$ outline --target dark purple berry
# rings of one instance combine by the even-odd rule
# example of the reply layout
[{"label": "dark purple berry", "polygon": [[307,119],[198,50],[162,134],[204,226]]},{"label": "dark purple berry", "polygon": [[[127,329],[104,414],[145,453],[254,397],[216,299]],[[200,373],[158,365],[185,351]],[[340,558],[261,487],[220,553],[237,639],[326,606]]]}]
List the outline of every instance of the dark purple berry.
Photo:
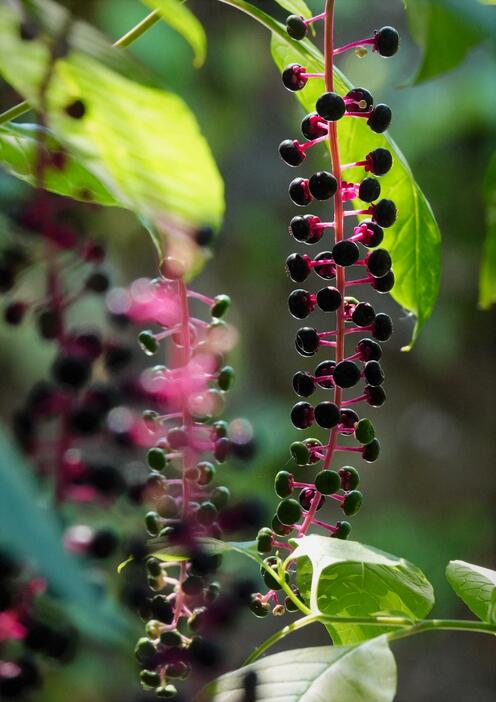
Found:
[{"label": "dark purple berry", "polygon": [[391,338],[393,331],[393,327],[391,318],[387,314],[379,313],[376,317],[373,325],[372,332],[373,337],[379,341],[383,342],[387,341]]},{"label": "dark purple berry", "polygon": [[367,122],[368,126],[376,133],[383,133],[389,128],[392,117],[392,112],[388,105],[382,104],[378,104],[373,110]]},{"label": "dark purple berry", "polygon": [[352,361],[344,360],[336,365],[333,375],[336,385],[342,388],[350,388],[354,386],[359,382],[361,375],[358,366]]},{"label": "dark purple berry", "polygon": [[366,362],[364,369],[364,376],[367,383],[372,386],[377,386],[382,385],[385,379],[384,373],[378,361],[373,360]]},{"label": "dark purple berry", "polygon": [[301,124],[301,130],[303,134],[307,139],[312,140],[324,136],[328,133],[328,129],[327,125],[323,123],[319,115],[315,112],[307,115],[303,120]]},{"label": "dark purple berry", "polygon": [[315,408],[315,420],[319,426],[329,429],[339,425],[340,413],[338,408],[334,403],[326,401],[318,404]]},{"label": "dark purple berry", "polygon": [[374,407],[379,407],[383,405],[386,399],[386,395],[384,389],[380,386],[366,386],[365,389],[366,400],[368,404]]},{"label": "dark purple berry", "polygon": [[374,33],[374,50],[384,57],[391,57],[398,51],[399,45],[399,36],[397,30],[389,26],[385,26]]},{"label": "dark purple berry", "polygon": [[85,285],[86,289],[99,294],[103,294],[107,292],[109,288],[110,284],[109,277],[104,273],[99,271],[90,275],[87,279]]},{"label": "dark purple berry", "polygon": [[357,413],[353,410],[349,408],[342,408],[340,411],[340,423],[346,428],[354,428],[355,424],[359,421],[359,417]]},{"label": "dark purple berry", "polygon": [[320,343],[320,339],[316,329],[307,327],[305,327],[298,330],[296,337],[296,346],[298,351],[304,355],[313,355],[319,347]]},{"label": "dark purple berry", "polygon": [[332,252],[332,257],[337,265],[345,267],[353,265],[358,261],[360,254],[359,248],[355,242],[348,240],[343,240],[334,245]]},{"label": "dark purple berry", "polygon": [[299,64],[291,64],[286,67],[282,73],[282,80],[285,87],[291,91],[299,91],[305,86],[308,80],[306,77],[302,77],[301,74],[305,72],[305,68]]},{"label": "dark purple berry", "polygon": [[75,389],[79,389],[89,380],[91,373],[91,365],[89,359],[79,356],[62,356],[56,359],[52,367],[52,373],[55,380],[60,384],[69,386]]},{"label": "dark purple berry", "polygon": [[74,119],[82,119],[86,113],[86,107],[83,101],[78,99],[66,106],[65,111],[67,115]]},{"label": "dark purple berry", "polygon": [[[308,511],[311,507],[314,499],[317,493],[315,489],[309,488],[304,488],[300,493],[299,497],[299,501],[301,506],[304,511]],[[325,502],[325,496],[321,495],[316,509],[319,510],[324,506]]]},{"label": "dark purple berry", "polygon": [[366,258],[367,268],[370,274],[376,277],[380,278],[386,275],[391,270],[392,262],[390,254],[384,249],[377,249],[368,254]]},{"label": "dark purple berry", "polygon": [[27,305],[21,302],[13,302],[8,304],[4,311],[4,318],[7,324],[15,326],[19,325],[23,319],[27,309]]},{"label": "dark purple berry", "polygon": [[342,296],[337,288],[330,286],[320,290],[317,294],[316,298],[317,304],[322,311],[327,312],[333,312],[338,310],[342,304]]},{"label": "dark purple berry", "polygon": [[333,279],[336,274],[336,268],[335,264],[332,260],[332,252],[328,251],[324,251],[315,257],[315,261],[330,261],[330,263],[326,263],[319,265],[315,265],[314,268],[315,271],[318,276],[324,279]]},{"label": "dark purple berry", "polygon": [[286,29],[288,34],[291,38],[299,41],[300,40],[304,39],[307,33],[307,26],[302,16],[298,16],[293,14],[288,17],[286,21]]},{"label": "dark purple berry", "polygon": [[346,98],[353,100],[353,103],[347,103],[347,111],[352,112],[366,112],[372,107],[374,102],[373,97],[369,91],[364,88],[355,88],[347,93]]},{"label": "dark purple berry", "polygon": [[292,219],[290,225],[289,230],[291,234],[297,241],[309,244],[317,243],[322,237],[324,230],[315,226],[320,223],[320,219],[314,215],[308,214],[303,216],[297,216]]},{"label": "dark purple berry", "polygon": [[307,255],[303,255],[296,253],[289,255],[286,261],[286,269],[292,281],[296,283],[301,283],[308,277],[312,269],[310,265],[310,260]]},{"label": "dark purple berry", "polygon": [[288,165],[294,167],[298,166],[306,159],[306,154],[304,150],[302,150],[297,140],[291,140],[289,139],[282,142],[279,147],[279,153],[283,161]]},{"label": "dark purple berry", "polygon": [[371,304],[364,302],[360,302],[355,308],[352,315],[352,319],[355,324],[360,327],[366,327],[374,321],[376,315],[374,309]]},{"label": "dark purple berry", "polygon": [[381,199],[379,202],[372,206],[373,212],[373,218],[380,226],[385,228],[390,227],[395,223],[397,216],[397,209],[394,203],[390,200],[386,199]]},{"label": "dark purple berry", "polygon": [[395,282],[395,277],[393,271],[389,271],[386,275],[379,278],[375,278],[371,284],[374,289],[378,292],[383,294],[389,292],[393,289]]},{"label": "dark purple berry", "polygon": [[308,397],[312,395],[315,390],[315,382],[311,375],[305,372],[299,371],[293,377],[293,388],[296,394],[301,397]]},{"label": "dark purple berry", "polygon": [[313,425],[314,419],[314,409],[308,402],[298,402],[293,408],[291,414],[291,420],[294,426],[299,429],[306,429]]},{"label": "dark purple berry", "polygon": [[308,186],[311,194],[315,199],[323,201],[333,197],[336,192],[338,187],[336,178],[331,173],[324,171],[311,175]]},{"label": "dark purple berry", "polygon": [[369,338],[366,338],[359,341],[355,349],[356,353],[360,353],[362,361],[376,360],[380,360],[382,356],[382,350],[380,345],[375,341]]},{"label": "dark purple berry", "polygon": [[[327,361],[323,361],[316,367],[315,372],[315,377],[317,378],[317,382],[319,386],[325,389],[330,389],[334,387],[334,383],[332,379],[333,374],[336,363],[332,360]],[[324,377],[328,380],[318,380]]]},{"label": "dark purple berry", "polygon": [[346,106],[342,97],[336,93],[332,92],[326,92],[317,100],[316,107],[316,111],[321,117],[327,121],[336,121],[342,118],[346,110]]},{"label": "dark purple berry", "polygon": [[371,177],[367,177],[360,183],[359,190],[359,198],[365,202],[370,203],[378,199],[380,195],[381,191],[381,186],[378,180]]},{"label": "dark purple berry", "polygon": [[297,289],[290,294],[288,300],[288,306],[291,313],[296,319],[305,319],[315,308],[315,303],[310,293],[302,289]]},{"label": "dark purple berry", "polygon": [[362,222],[362,225],[366,225],[367,229],[366,233],[361,240],[361,243],[368,248],[374,248],[382,243],[384,236],[383,229],[379,225],[374,222],[370,221]]},{"label": "dark purple berry", "polygon": [[375,175],[380,176],[384,175],[390,171],[393,161],[391,153],[386,149],[379,147],[368,154],[366,159],[367,163],[366,169]]},{"label": "dark purple berry", "polygon": [[310,193],[307,179],[297,178],[291,182],[288,191],[291,199],[297,206],[306,206],[312,202],[312,196]]}]

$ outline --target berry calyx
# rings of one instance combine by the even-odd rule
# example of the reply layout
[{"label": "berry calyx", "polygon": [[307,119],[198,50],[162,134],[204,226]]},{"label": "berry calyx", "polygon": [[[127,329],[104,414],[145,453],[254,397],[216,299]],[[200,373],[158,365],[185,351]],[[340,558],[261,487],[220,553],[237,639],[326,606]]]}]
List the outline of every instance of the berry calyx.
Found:
[{"label": "berry calyx", "polygon": [[287,66],[282,73],[282,80],[285,87],[289,90],[293,92],[301,90],[306,84],[309,79],[301,75],[306,69],[299,64],[295,63]]},{"label": "berry calyx", "polygon": [[374,100],[370,92],[364,88],[355,88],[350,90],[345,97],[353,102],[347,102],[347,111],[354,112],[367,112],[373,106]]},{"label": "berry calyx", "polygon": [[320,223],[320,219],[314,215],[308,214],[307,215],[294,217],[290,222],[289,231],[296,241],[302,242],[308,244],[313,244],[319,242],[323,235],[323,229],[315,226]]},{"label": "berry calyx", "polygon": [[307,139],[312,140],[324,136],[328,133],[328,128],[326,124],[322,122],[322,119],[316,111],[307,115],[303,120],[301,124],[301,129],[302,133]]}]

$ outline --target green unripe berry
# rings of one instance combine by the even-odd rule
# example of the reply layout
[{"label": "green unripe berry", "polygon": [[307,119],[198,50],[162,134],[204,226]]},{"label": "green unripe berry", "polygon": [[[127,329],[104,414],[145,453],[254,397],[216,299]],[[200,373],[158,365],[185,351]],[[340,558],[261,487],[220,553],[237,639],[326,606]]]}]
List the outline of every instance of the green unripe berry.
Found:
[{"label": "green unripe berry", "polygon": [[146,514],[145,519],[145,525],[148,532],[150,536],[158,536],[160,529],[160,522],[158,514],[155,512],[151,511]]},{"label": "green unripe berry", "polygon": [[140,332],[138,336],[138,341],[141,348],[147,356],[151,356],[155,354],[159,348],[159,344],[156,339],[155,335],[149,330]]},{"label": "green unripe berry", "polygon": [[[317,439],[313,438],[309,438],[304,440],[304,445],[309,449],[322,446],[322,442]],[[313,453],[310,453],[310,457],[308,462],[310,465],[318,463],[321,459]]]},{"label": "green unripe berry", "polygon": [[224,294],[220,294],[222,295],[217,295],[214,299],[214,303],[211,309],[211,315],[216,318],[220,318],[224,315],[231,305],[231,301],[230,297]]},{"label": "green unripe berry", "polygon": [[215,431],[216,437],[217,439],[226,437],[228,432],[228,425],[226,421],[222,420],[216,420],[212,425]]},{"label": "green unripe berry", "polygon": [[335,538],[346,540],[351,532],[351,526],[349,522],[345,521],[339,521],[336,525],[337,529],[333,536]]},{"label": "green unripe berry", "polygon": [[144,687],[156,689],[161,683],[161,679],[159,673],[152,671],[148,670],[144,670],[140,672],[140,679]]},{"label": "green unripe berry", "polygon": [[318,491],[319,492],[324,495],[331,495],[337,492],[340,487],[340,478],[337,472],[330,470],[325,470],[318,473],[315,479],[315,486]]},{"label": "green unripe berry", "polygon": [[276,513],[280,522],[288,526],[295,524],[300,519],[302,512],[301,506],[298,501],[288,498],[279,503]]},{"label": "green unripe berry", "polygon": [[161,687],[155,690],[156,695],[161,698],[167,698],[171,699],[177,695],[177,690],[175,686],[171,684],[167,684],[165,687]]},{"label": "green unripe berry", "polygon": [[[289,612],[295,612],[300,611],[298,607],[291,598],[287,597],[286,596],[285,602],[284,602],[286,610]],[[301,598],[300,592],[297,590],[293,589],[294,593],[297,598]]]},{"label": "green unripe berry", "polygon": [[214,503],[210,501],[204,501],[200,506],[196,513],[197,518],[199,523],[205,526],[211,525],[216,519],[218,514],[218,511]]},{"label": "green unripe berry", "polygon": [[272,550],[273,544],[273,537],[274,535],[271,529],[266,527],[259,530],[257,537],[257,551],[262,554],[268,553]]},{"label": "green unripe berry", "polygon": [[362,444],[368,444],[375,439],[375,430],[371,422],[366,418],[362,418],[355,426],[355,436],[358,441]]},{"label": "green unripe berry", "polygon": [[344,466],[339,470],[339,474],[341,483],[341,488],[346,491],[350,491],[356,489],[360,482],[360,477],[358,471],[354,467],[350,466]]},{"label": "green unripe berry", "polygon": [[164,470],[167,464],[167,459],[165,451],[163,449],[156,447],[149,449],[147,456],[148,465],[152,469],[160,472]]},{"label": "green unripe berry", "polygon": [[210,499],[217,509],[220,510],[224,508],[228,503],[231,495],[230,491],[227,487],[223,486],[219,486],[214,489],[210,495]]},{"label": "green unripe berry", "polygon": [[216,470],[215,466],[209,462],[204,461],[198,463],[197,466],[200,472],[200,476],[198,480],[199,485],[204,486],[210,484],[213,480],[215,478]]},{"label": "green unripe berry", "polygon": [[260,595],[253,594],[251,600],[249,607],[253,614],[259,618],[265,618],[270,612],[270,605],[263,602]]},{"label": "green unripe berry", "polygon": [[152,642],[146,637],[141,637],[136,644],[134,651],[136,658],[140,664],[145,666],[149,665],[152,661],[156,654],[156,649]]},{"label": "green unripe berry", "polygon": [[380,453],[380,443],[378,439],[372,439],[374,440],[367,444],[363,447],[362,456],[364,460],[370,463],[376,461]]},{"label": "green unripe berry", "polygon": [[347,516],[352,516],[356,514],[360,510],[363,500],[363,496],[361,492],[357,490],[352,490],[346,495],[344,500],[342,504],[342,508],[344,512]]},{"label": "green unripe berry", "polygon": [[217,382],[220,389],[224,391],[228,391],[232,385],[235,376],[234,369],[230,366],[225,366],[219,371],[218,378]]},{"label": "green unripe berry", "polygon": [[274,485],[274,489],[277,495],[281,498],[285,498],[290,496],[293,492],[293,476],[289,472],[285,471],[279,471],[275,478]]},{"label": "green unripe berry", "polygon": [[162,574],[161,562],[159,559],[152,557],[147,559],[146,564],[146,569],[149,575],[153,577],[158,577]]},{"label": "green unripe berry", "polygon": [[307,465],[309,461],[310,457],[310,453],[306,445],[302,442],[293,442],[290,447],[290,452],[292,456],[295,460],[298,466]]},{"label": "green unripe berry", "polygon": [[277,535],[282,536],[288,536],[293,530],[292,526],[285,525],[280,522],[276,515],[274,515],[271,525],[273,530]]},{"label": "green unripe berry", "polygon": [[[261,574],[266,586],[271,590],[275,590],[276,591],[282,589],[282,585],[261,565]],[[266,558],[263,562],[277,572],[280,559],[273,557]],[[286,581],[290,580],[289,579],[289,573],[286,572],[284,576]]]}]

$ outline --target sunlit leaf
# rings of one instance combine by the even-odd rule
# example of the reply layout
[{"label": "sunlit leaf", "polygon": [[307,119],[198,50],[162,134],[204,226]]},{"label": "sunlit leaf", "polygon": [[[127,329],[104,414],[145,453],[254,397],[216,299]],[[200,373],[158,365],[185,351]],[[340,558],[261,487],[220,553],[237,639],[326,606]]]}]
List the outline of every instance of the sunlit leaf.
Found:
[{"label": "sunlit leaf", "polygon": [[450,561],[446,571],[447,579],[455,592],[479,619],[496,624],[496,571],[462,561]]},{"label": "sunlit leaf", "polygon": [[[314,612],[332,616],[366,617],[378,614],[386,614],[409,617],[413,621],[425,617],[434,604],[433,588],[420,569],[405,560],[365,545],[350,541],[344,541],[316,535],[295,540],[297,547],[291,556],[297,561],[297,583],[302,596]],[[358,624],[332,624],[327,627],[335,644],[352,644],[384,633],[384,627]]]},{"label": "sunlit leaf", "polygon": [[485,184],[485,195],[487,230],[484,246],[480,277],[479,304],[482,309],[489,309],[496,301],[496,154],[494,154],[491,161],[486,175]]},{"label": "sunlit leaf", "polygon": [[397,679],[396,664],[386,638],[382,636],[358,646],[334,647],[316,647],[287,651],[266,657],[250,665],[223,676],[208,686],[197,698],[198,702],[239,702],[244,699],[244,681],[248,674],[255,674],[256,685],[254,698],[259,702],[389,702],[395,697]]},{"label": "sunlit leaf", "polygon": [[312,12],[304,0],[275,0],[278,4],[292,14],[294,14],[306,18],[312,17]]},{"label": "sunlit leaf", "polygon": [[141,0],[147,5],[153,9],[158,9],[163,20],[179,33],[187,40],[194,52],[194,65],[200,67],[204,62],[206,57],[207,39],[203,26],[193,13],[188,9],[183,0]]}]

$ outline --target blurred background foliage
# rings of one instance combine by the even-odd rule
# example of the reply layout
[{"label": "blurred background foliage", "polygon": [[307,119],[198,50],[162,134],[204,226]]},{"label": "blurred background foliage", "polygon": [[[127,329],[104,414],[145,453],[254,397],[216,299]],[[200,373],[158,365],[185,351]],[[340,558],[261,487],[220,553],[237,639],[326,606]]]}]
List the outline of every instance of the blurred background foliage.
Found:
[{"label": "blurred background foliage", "polygon": [[[353,538],[403,556],[422,567],[435,585],[437,601],[433,616],[466,615],[443,578],[447,561],[456,558],[495,568],[494,510],[496,493],[494,424],[492,406],[496,389],[494,380],[495,314],[478,310],[478,277],[485,226],[483,183],[485,172],[496,143],[496,102],[494,49],[479,28],[470,29],[459,15],[444,15],[454,3],[410,1],[410,24],[401,1],[350,0],[337,3],[337,30],[339,42],[369,35],[370,30],[390,23],[399,29],[403,42],[397,60],[388,63],[373,55],[361,60],[350,54],[339,65],[354,83],[365,86],[393,108],[392,136],[397,140],[434,209],[443,233],[441,292],[436,309],[411,354],[400,353],[414,323],[388,299],[384,308],[393,316],[397,331],[385,355],[388,401],[374,419],[384,447],[380,462],[363,470],[365,504],[354,524]],[[255,494],[273,508],[272,479],[288,460],[288,444],[296,437],[288,419],[292,398],[290,378],[300,365],[292,344],[297,323],[289,317],[285,303],[290,287],[282,265],[292,246],[286,227],[293,211],[286,195],[288,172],[276,154],[280,140],[296,133],[301,111],[293,97],[283,89],[269,53],[269,35],[247,17],[213,0],[191,0],[190,5],[205,26],[209,38],[208,59],[201,71],[193,67],[191,49],[179,35],[162,23],[154,27],[129,50],[158,77],[163,86],[180,94],[193,109],[211,145],[226,183],[227,216],[212,259],[193,287],[208,293],[228,292],[234,303],[233,319],[242,337],[233,362],[238,374],[228,409],[229,417],[246,416],[255,426],[257,454],[251,463],[233,469],[229,481],[238,496]],[[494,700],[495,679],[493,642],[463,635],[437,634],[397,646],[400,673],[399,702]],[[50,673],[37,702],[60,702],[70,693],[73,702],[132,702],[139,697],[132,655],[133,635],[125,645],[110,647],[86,641],[74,663]],[[79,206],[79,216],[86,232],[109,243],[109,264],[116,284],[154,272],[155,254],[147,235],[128,212]],[[35,379],[46,376],[52,351],[26,326],[16,330],[0,327],[1,415],[7,424],[13,408]],[[116,39],[142,18],[147,10],[136,0],[67,0],[63,4]],[[250,646],[281,624],[279,620],[262,623],[247,616],[242,635],[233,633],[231,666],[239,665]],[[9,211],[26,196],[27,187],[0,173],[0,210]],[[323,642],[325,636],[315,628],[292,639],[291,646]],[[4,110],[16,102],[12,91],[2,86],[0,108]],[[274,2],[259,0],[258,5],[282,19],[286,15]],[[117,509],[111,515],[118,530],[125,520],[140,518]],[[421,42],[430,41],[425,62],[411,34]],[[102,310],[85,307],[83,320],[93,320]],[[251,569],[233,558],[227,567]],[[426,33],[427,12],[435,12]],[[312,9],[321,10],[322,2],[313,0]]]}]

